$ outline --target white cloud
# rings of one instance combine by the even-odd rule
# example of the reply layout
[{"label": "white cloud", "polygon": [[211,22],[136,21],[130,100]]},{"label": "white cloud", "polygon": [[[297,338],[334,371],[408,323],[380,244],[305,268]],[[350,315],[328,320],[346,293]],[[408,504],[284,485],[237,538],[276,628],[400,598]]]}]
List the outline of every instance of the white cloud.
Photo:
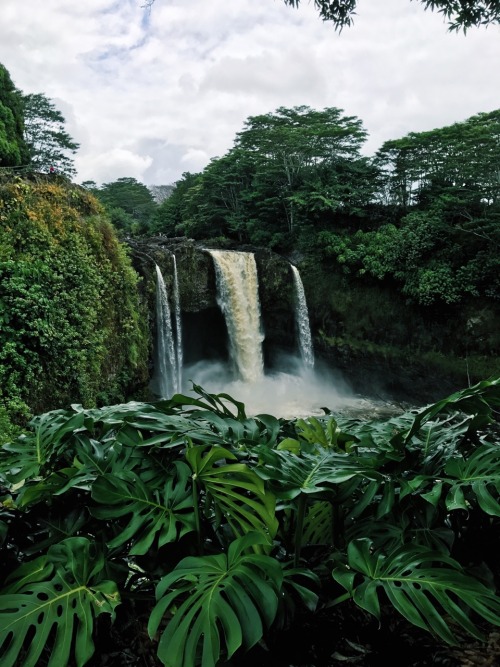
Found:
[{"label": "white cloud", "polygon": [[148,184],[176,181],[184,170],[201,170],[211,157],[224,154],[249,115],[269,112],[280,106],[307,105],[314,107],[337,106],[362,119],[371,136],[365,150],[372,153],[386,139],[459,121],[475,113],[500,108],[500,28],[471,30],[466,34],[449,34],[441,16],[424,11],[421,3],[408,0],[359,0],[355,25],[339,34],[318,18],[312,3],[303,0],[299,11],[285,6],[282,0],[156,0],[149,14],[141,6],[144,0],[87,0],[75,3],[64,0],[0,0],[0,61],[6,66],[17,86],[25,92],[42,92],[55,100],[67,119],[69,133],[82,145],[77,158],[78,178],[109,182],[122,176],[132,176]]},{"label": "white cloud", "polygon": [[[76,165],[79,169],[80,181],[91,180],[98,182],[112,181],[122,177],[132,177],[142,182],[145,171],[152,165],[152,158],[149,156],[139,155],[130,150],[115,148],[102,153],[96,153],[83,157],[78,157],[76,161]],[[112,174],[111,179],[108,174]]]}]

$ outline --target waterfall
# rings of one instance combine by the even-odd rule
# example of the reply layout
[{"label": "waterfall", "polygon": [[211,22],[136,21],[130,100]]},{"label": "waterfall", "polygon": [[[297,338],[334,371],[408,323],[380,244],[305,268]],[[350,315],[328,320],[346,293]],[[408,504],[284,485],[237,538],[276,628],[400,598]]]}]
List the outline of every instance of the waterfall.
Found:
[{"label": "waterfall", "polygon": [[161,398],[168,398],[174,393],[179,392],[178,381],[177,360],[172,325],[171,314],[166,287],[164,281],[160,268],[156,265],[157,286],[156,299],[157,335],[156,356],[155,373],[157,384],[157,390]]},{"label": "waterfall", "polygon": [[209,250],[213,258],[216,273],[217,293],[217,301],[225,317],[229,338],[231,359],[237,368],[241,379],[247,382],[257,381],[263,377],[264,367],[262,349],[263,336],[261,327],[257,269],[253,253],[242,252]]},{"label": "waterfall", "polygon": [[179,393],[182,389],[182,376],[183,362],[182,339],[181,317],[181,313],[179,289],[178,277],[176,259],[175,255],[172,255],[173,259],[174,295],[175,321],[176,356],[177,370],[177,390]]},{"label": "waterfall", "polygon": [[295,314],[299,339],[299,343],[301,355],[304,365],[311,368],[314,366],[314,355],[309,321],[308,310],[303,286],[299,271],[294,265],[291,265],[293,274],[296,293],[296,307]]}]

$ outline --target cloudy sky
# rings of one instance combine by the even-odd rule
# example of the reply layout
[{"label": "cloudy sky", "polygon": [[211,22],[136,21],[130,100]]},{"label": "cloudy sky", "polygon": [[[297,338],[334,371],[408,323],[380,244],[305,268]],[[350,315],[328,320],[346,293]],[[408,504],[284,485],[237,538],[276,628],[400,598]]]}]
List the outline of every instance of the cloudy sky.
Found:
[{"label": "cloudy sky", "polygon": [[225,154],[248,116],[272,111],[281,106],[308,105],[315,108],[335,106],[361,118],[370,136],[364,152],[371,155],[385,140],[463,120],[476,113],[500,108],[500,27],[469,30],[468,35],[449,33],[441,15],[425,12],[419,2],[407,0],[359,0],[355,25],[339,34],[320,20],[310,1],[303,0],[300,10],[284,6],[283,0],[156,0],[150,12],[143,8],[144,0],[0,0],[0,62],[7,67],[16,86],[25,93],[41,92],[51,98],[66,118],[68,131],[81,145],[76,161],[78,182],[90,179],[102,184],[127,175],[147,184],[167,184],[178,180],[184,171],[200,171],[212,157]]}]

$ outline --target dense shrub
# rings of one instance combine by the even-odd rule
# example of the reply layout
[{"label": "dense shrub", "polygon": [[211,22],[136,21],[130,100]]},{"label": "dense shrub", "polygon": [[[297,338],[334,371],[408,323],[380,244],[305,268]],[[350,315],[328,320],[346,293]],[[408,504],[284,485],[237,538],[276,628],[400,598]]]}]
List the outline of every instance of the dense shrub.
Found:
[{"label": "dense shrub", "polygon": [[89,406],[97,404],[100,394],[109,401],[122,400],[130,383],[144,381],[146,374],[147,341],[139,309],[137,279],[125,250],[119,243],[113,229],[102,214],[101,206],[90,194],[64,180],[57,182],[39,178],[36,183],[14,178],[0,186],[0,401],[17,420],[22,417],[23,403],[36,412],[77,401]]}]

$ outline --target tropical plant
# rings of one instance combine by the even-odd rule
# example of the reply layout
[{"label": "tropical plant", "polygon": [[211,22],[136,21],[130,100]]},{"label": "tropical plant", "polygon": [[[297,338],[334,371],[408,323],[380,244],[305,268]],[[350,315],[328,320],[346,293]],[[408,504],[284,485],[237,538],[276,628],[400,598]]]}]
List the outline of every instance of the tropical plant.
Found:
[{"label": "tropical plant", "polygon": [[0,548],[5,565],[0,576],[0,661],[4,666],[86,665],[101,631],[128,618],[147,629],[161,665],[213,667],[293,622],[293,612],[333,614],[346,599],[384,623],[392,612],[451,645],[465,633],[481,639],[487,624],[500,625],[500,601],[493,582],[499,574],[500,460],[498,453],[500,379],[483,382],[418,411],[369,422],[329,415],[289,421],[266,415],[246,416],[244,405],[225,394],[213,395],[194,385],[195,397],[179,395],[156,403],[131,403],[101,408],[60,410],[35,417],[26,433],[0,449]]}]

